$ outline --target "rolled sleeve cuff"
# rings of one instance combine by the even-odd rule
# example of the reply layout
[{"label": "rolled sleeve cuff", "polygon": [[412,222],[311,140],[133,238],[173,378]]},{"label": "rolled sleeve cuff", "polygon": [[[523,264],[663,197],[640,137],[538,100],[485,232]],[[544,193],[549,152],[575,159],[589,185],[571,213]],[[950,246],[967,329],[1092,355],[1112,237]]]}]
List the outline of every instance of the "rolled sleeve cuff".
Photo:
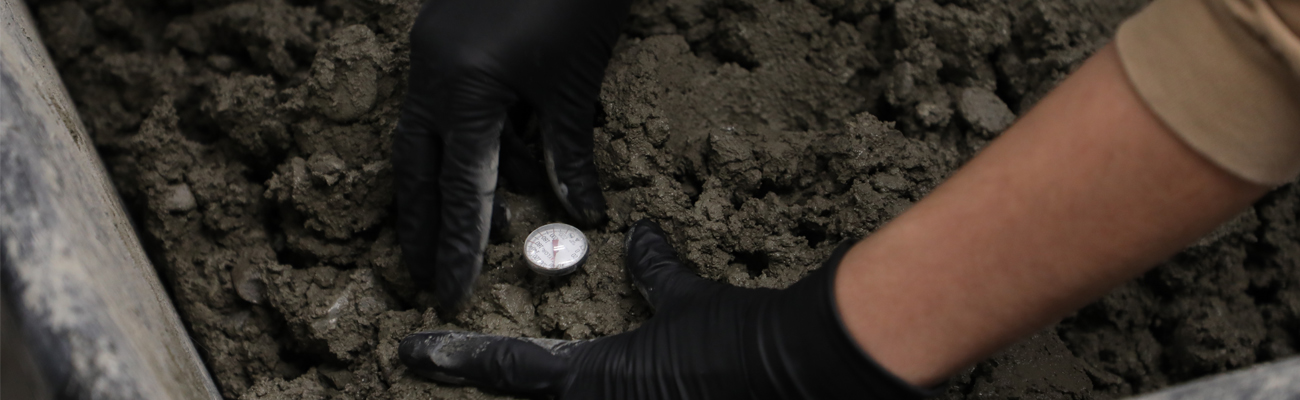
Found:
[{"label": "rolled sleeve cuff", "polygon": [[1158,0],[1120,26],[1116,43],[1125,71],[1139,95],[1155,114],[1193,149],[1224,169],[1246,180],[1265,185],[1286,184],[1300,174],[1300,83],[1281,52],[1294,51],[1300,55],[1300,49],[1280,49],[1255,27],[1246,23],[1222,2],[1214,0]]}]

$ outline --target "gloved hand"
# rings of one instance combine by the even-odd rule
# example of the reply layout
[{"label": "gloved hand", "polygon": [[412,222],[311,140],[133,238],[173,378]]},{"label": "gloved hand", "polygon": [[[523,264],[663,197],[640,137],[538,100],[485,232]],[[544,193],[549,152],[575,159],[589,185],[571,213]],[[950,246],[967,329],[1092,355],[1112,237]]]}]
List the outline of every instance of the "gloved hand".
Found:
[{"label": "gloved hand", "polygon": [[512,338],[465,332],[422,332],[404,338],[398,352],[402,361],[416,373],[440,382],[475,385],[518,394],[554,395],[564,399],[764,399],[819,398],[918,399],[938,393],[915,388],[885,371],[860,350],[841,325],[832,292],[834,272],[849,246],[840,246],[822,268],[786,289],[745,289],[703,279],[683,265],[661,229],[651,221],[637,222],[626,235],[626,267],[634,283],[654,308],[656,315],[636,329],[622,334],[586,341]]},{"label": "gloved hand", "polygon": [[[603,73],[630,3],[624,0],[441,0],[425,2],[411,32],[410,72],[408,92],[393,139],[398,235],[404,259],[418,285],[432,288],[443,307],[452,308],[466,298],[479,273],[491,223],[498,168],[519,174],[536,173],[513,180],[524,182],[548,179],[563,206],[583,226],[597,225],[605,218],[605,202],[599,188],[593,158],[592,125]],[[514,134],[506,111],[522,104],[535,111],[546,167],[528,168],[528,153]],[[546,179],[535,171],[546,170]]]}]

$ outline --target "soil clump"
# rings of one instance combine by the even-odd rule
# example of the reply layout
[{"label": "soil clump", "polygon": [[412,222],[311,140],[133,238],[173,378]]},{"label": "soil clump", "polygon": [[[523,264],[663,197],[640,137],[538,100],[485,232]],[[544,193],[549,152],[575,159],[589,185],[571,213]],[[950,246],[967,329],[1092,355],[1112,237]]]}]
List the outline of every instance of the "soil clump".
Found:
[{"label": "soil clump", "polygon": [[[491,398],[497,395],[424,381],[406,372],[394,353],[402,336],[423,329],[464,329],[498,334],[585,339],[631,330],[651,312],[622,272],[622,230],[641,217],[655,218],[669,232],[687,262],[706,277],[745,287],[782,287],[802,277],[844,239],[864,237],[921,198],[1107,41],[1120,21],[1142,7],[1145,1],[953,0],[637,0],[606,74],[596,131],[596,155],[612,217],[606,226],[586,231],[594,251],[583,270],[563,278],[538,277],[527,269],[518,243],[533,227],[568,219],[550,195],[505,194],[515,216],[508,235],[488,246],[485,270],[465,311],[444,316],[431,309],[432,297],[412,287],[394,239],[389,146],[405,87],[409,29],[420,3],[407,0],[57,0],[32,5],[47,45],[192,335],[224,396],[233,399],[328,398]],[[946,399],[1104,399],[1145,392],[1198,377],[1293,355],[1300,347],[1300,184],[1278,188],[1241,215],[1154,270],[1062,321],[951,380]]]}]

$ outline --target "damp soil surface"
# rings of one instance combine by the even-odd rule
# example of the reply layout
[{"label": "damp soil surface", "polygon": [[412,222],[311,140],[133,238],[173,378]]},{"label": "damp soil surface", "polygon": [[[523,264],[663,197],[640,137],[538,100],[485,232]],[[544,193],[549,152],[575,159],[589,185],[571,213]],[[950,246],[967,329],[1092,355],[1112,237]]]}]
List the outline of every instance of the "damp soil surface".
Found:
[{"label": "damp soil surface", "polygon": [[[503,192],[515,215],[510,231],[487,248],[486,266],[466,309],[454,316],[437,313],[430,295],[411,286],[394,235],[391,136],[405,89],[409,28],[420,4],[410,0],[48,0],[32,3],[46,43],[172,297],[224,396],[232,399],[345,398],[363,399],[494,398],[495,394],[423,381],[400,366],[394,351],[403,335],[422,329],[465,329],[499,334],[584,339],[623,332],[644,321],[651,312],[621,271],[621,231],[640,217],[660,220],[691,267],[708,278],[748,287],[783,287],[815,267],[842,240],[868,235],[918,200],[998,134],[1111,37],[1119,21],[1143,7],[1143,1],[1075,0],[637,0],[606,74],[596,126],[596,158],[610,206],[609,224],[586,231],[594,251],[584,269],[561,279],[533,275],[523,263],[519,242],[535,226],[568,219],[551,196]],[[1291,355],[1300,349],[1300,185],[1283,185],[1230,222],[1147,274],[952,380],[946,399],[1102,399],[1149,391],[1197,377]]]}]

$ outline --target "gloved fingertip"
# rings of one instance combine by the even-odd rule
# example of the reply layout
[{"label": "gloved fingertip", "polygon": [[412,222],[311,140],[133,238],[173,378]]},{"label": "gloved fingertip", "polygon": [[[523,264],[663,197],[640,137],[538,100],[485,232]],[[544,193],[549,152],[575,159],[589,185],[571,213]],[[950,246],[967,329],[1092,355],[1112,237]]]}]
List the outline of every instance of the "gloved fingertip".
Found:
[{"label": "gloved fingertip", "polygon": [[575,217],[580,221],[578,222],[586,228],[594,228],[604,225],[608,219],[606,209],[603,207],[581,208],[575,207]]},{"label": "gloved fingertip", "polygon": [[626,260],[629,271],[636,272],[645,264],[652,262],[651,258],[664,258],[676,260],[677,254],[668,241],[667,235],[656,221],[648,219],[641,219],[634,223],[627,231],[625,241],[625,248]]},{"label": "gloved fingertip", "polygon": [[448,284],[439,283],[435,291],[435,295],[438,301],[438,307],[440,311],[450,315],[457,314],[463,307],[472,294],[472,288],[473,280],[466,282],[455,282]]},{"label": "gloved fingertip", "polygon": [[470,382],[459,369],[466,368],[475,350],[487,344],[482,341],[475,343],[465,333],[446,331],[422,332],[410,335],[403,339],[398,349],[399,360],[418,375],[439,382],[451,384],[464,384]]},{"label": "gloved fingertip", "polygon": [[473,261],[469,263],[459,263],[455,264],[445,263],[436,266],[435,270],[436,276],[434,282],[434,294],[438,300],[441,311],[451,314],[458,313],[466,301],[472,296],[475,282],[481,273],[482,267],[481,261],[472,257],[462,257]]},{"label": "gloved fingertip", "polygon": [[629,241],[636,237],[646,234],[662,234],[662,230],[658,223],[648,218],[643,218],[633,223],[627,232],[626,236]]},{"label": "gloved fingertip", "polygon": [[534,341],[471,332],[453,331],[418,332],[404,338],[398,348],[399,358],[413,373],[438,382],[454,384],[470,384],[513,393],[546,394],[555,394],[564,383],[564,378],[567,368],[564,359]]},{"label": "gloved fingertip", "polygon": [[635,286],[655,309],[661,311],[699,291],[708,286],[716,283],[702,278],[683,264],[678,254],[669,241],[666,233],[653,221],[643,218],[629,228],[625,242],[625,268]]},{"label": "gloved fingertip", "polygon": [[564,207],[582,228],[595,228],[604,225],[607,221],[607,207],[603,194],[597,190],[584,193],[572,190],[568,185],[561,184],[557,192]]},{"label": "gloved fingertip", "polygon": [[554,152],[547,149],[544,155],[544,159],[547,175],[553,190],[567,212],[584,228],[593,228],[602,225],[606,222],[606,210],[607,206],[595,168],[589,157],[584,162],[557,162]]}]

